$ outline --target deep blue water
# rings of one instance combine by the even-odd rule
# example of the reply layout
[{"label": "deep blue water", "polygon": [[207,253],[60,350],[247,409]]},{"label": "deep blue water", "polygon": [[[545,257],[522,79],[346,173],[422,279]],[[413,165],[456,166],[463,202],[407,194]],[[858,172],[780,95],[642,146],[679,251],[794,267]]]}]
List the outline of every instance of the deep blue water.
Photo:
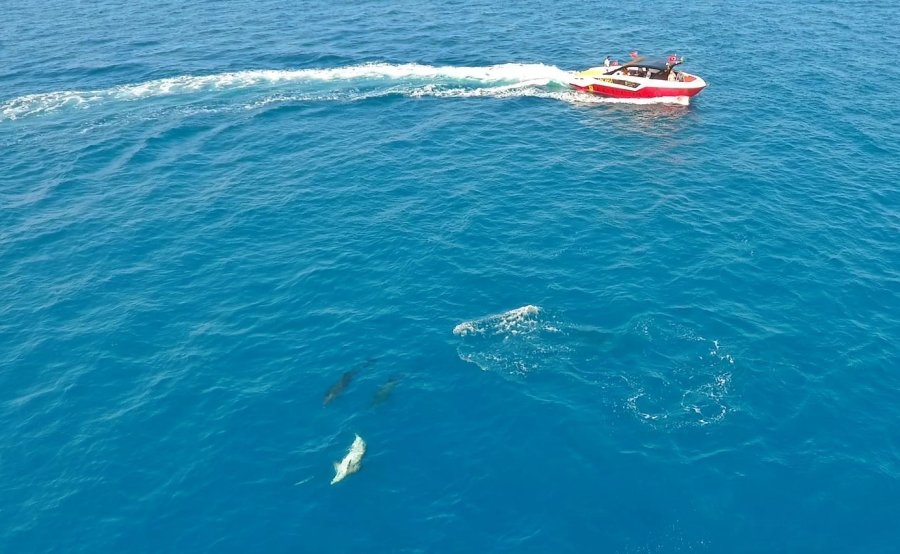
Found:
[{"label": "deep blue water", "polygon": [[[900,545],[900,106],[897,97],[900,8],[895,2],[608,3],[367,0],[360,2],[5,2],[0,20],[0,552],[896,552]],[[632,51],[679,55],[711,85],[689,106],[604,103],[566,90],[566,73]],[[369,445],[360,471],[331,486],[332,464],[344,456],[356,432]],[[355,367],[357,372],[342,394],[323,406],[325,391]]]}]

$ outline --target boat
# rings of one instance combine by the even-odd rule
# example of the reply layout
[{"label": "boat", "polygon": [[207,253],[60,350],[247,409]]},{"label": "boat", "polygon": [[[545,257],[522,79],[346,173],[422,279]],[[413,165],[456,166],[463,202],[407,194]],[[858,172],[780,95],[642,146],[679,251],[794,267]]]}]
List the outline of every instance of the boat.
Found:
[{"label": "boat", "polygon": [[673,55],[666,58],[660,57],[642,57],[633,52],[631,61],[626,63],[612,62],[608,55],[603,66],[590,68],[573,74],[568,86],[580,91],[606,97],[628,99],[659,99],[688,104],[690,98],[700,93],[708,85],[702,78],[676,69],[684,60]]}]

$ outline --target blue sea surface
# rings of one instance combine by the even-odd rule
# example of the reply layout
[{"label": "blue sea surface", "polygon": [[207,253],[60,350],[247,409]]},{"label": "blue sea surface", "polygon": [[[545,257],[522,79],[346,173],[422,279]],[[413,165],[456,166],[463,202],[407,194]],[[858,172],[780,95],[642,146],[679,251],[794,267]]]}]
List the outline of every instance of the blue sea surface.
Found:
[{"label": "blue sea surface", "polygon": [[[488,2],[481,0],[50,2],[4,0],[0,25],[0,552],[401,552],[844,552],[895,553],[900,549],[900,72],[900,3],[883,1],[715,2]],[[711,83],[689,106],[608,101],[567,89],[568,74],[630,52],[686,56],[684,68]],[[356,433],[368,444],[359,471],[330,484]]]}]

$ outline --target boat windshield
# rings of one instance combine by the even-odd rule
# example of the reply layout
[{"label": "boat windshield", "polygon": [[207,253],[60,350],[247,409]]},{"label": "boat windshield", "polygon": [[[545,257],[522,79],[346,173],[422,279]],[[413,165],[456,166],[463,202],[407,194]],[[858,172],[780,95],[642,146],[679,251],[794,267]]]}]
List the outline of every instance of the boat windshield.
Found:
[{"label": "boat windshield", "polygon": [[672,69],[668,68],[662,69],[638,66],[625,66],[616,70],[611,74],[617,74],[627,76],[663,80],[667,79]]}]

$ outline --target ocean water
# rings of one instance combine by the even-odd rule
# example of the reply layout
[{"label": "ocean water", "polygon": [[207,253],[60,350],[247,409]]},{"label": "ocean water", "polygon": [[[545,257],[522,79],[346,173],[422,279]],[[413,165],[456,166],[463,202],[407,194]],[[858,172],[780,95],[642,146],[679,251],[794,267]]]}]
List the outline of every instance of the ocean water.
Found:
[{"label": "ocean water", "polygon": [[[352,2],[32,2],[4,0],[0,29],[0,552],[897,552],[900,547],[900,109],[897,96],[900,7],[894,2],[518,2],[383,0]],[[711,85],[688,106],[610,102],[568,91],[568,73],[632,51],[678,55]],[[357,432],[368,445],[358,472],[329,484]]]}]

